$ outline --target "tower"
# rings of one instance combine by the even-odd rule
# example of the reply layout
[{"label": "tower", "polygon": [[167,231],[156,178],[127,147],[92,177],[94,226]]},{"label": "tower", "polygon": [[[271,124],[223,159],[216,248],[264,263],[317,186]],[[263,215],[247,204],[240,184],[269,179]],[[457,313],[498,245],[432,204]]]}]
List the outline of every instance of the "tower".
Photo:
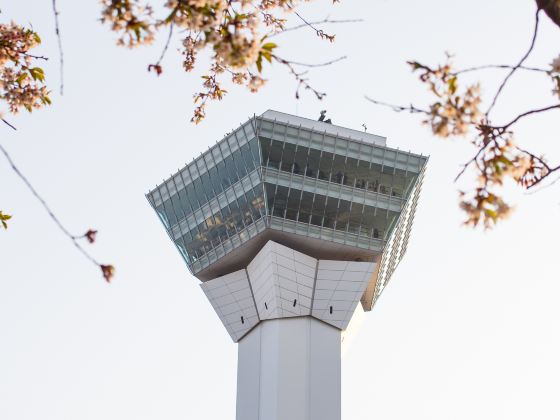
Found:
[{"label": "tower", "polygon": [[149,193],[147,197],[190,270],[202,282],[201,287],[233,340],[238,343],[237,420],[340,420],[340,357],[342,336],[356,312],[371,310],[406,250],[427,161],[427,157],[386,147],[386,138],[371,134],[269,110],[260,116],[252,118]]}]

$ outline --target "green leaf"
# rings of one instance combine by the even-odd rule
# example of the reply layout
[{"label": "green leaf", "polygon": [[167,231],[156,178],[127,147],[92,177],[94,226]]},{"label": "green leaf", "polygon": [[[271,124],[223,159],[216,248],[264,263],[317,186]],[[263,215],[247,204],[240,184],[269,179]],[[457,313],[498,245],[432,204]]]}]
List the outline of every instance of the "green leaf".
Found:
[{"label": "green leaf", "polygon": [[260,74],[262,71],[262,55],[260,52],[258,58],[256,62],[257,68]]},{"label": "green leaf", "polygon": [[262,56],[270,63],[272,63],[272,56],[270,52],[268,51],[264,51],[266,52],[262,52]]},{"label": "green leaf", "polygon": [[34,32],[33,35],[34,40],[39,44],[41,43],[41,39],[39,35],[38,34]]},{"label": "green leaf", "polygon": [[28,74],[27,73],[23,73],[16,79],[17,83],[21,85],[22,82],[27,78]]},{"label": "green leaf", "polygon": [[452,78],[448,80],[448,87],[451,94],[455,94],[456,91],[458,86],[457,85],[457,78],[458,77],[454,76]]},{"label": "green leaf", "polygon": [[45,79],[44,72],[42,68],[36,67],[28,70],[30,74],[34,80],[44,81]]},{"label": "green leaf", "polygon": [[272,51],[275,48],[277,48],[277,44],[273,43],[274,42],[270,42],[263,44],[261,48],[264,50]]}]

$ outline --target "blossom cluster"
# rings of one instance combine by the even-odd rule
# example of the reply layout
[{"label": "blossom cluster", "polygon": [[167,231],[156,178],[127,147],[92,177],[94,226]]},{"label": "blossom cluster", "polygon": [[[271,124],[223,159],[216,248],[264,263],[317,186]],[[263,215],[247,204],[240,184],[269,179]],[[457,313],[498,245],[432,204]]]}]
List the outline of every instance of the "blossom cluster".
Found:
[{"label": "blossom cluster", "polygon": [[[470,142],[477,148],[477,154],[464,166],[473,168],[477,177],[477,186],[469,192],[460,191],[460,207],[467,213],[465,224],[473,226],[481,225],[488,229],[511,213],[512,208],[500,195],[498,190],[509,180],[525,188],[529,188],[537,184],[549,174],[551,169],[542,157],[538,157],[518,147],[514,142],[510,127],[516,120],[505,126],[492,125],[485,114],[480,111],[481,98],[479,84],[468,86],[464,89],[459,88],[459,76],[461,72],[454,71],[448,57],[446,64],[432,68],[417,62],[409,62],[413,71],[420,71],[420,81],[427,85],[436,98],[427,110],[414,109],[428,116],[423,122],[429,125],[434,135],[445,138],[460,135],[465,135],[472,131],[477,132]],[[550,74],[558,83],[560,90],[560,57],[552,62]]]},{"label": "blossom cluster", "polygon": [[153,13],[152,8],[148,5],[140,5],[136,0],[102,0],[101,2],[103,7],[101,15],[101,22],[110,24],[112,30],[120,34],[117,40],[118,45],[133,48],[142,45],[151,44],[155,38],[155,28],[153,20]]},{"label": "blossom cluster", "polygon": [[481,103],[480,88],[478,84],[467,86],[461,94],[459,90],[457,75],[453,73],[450,61],[433,69],[417,62],[408,62],[414,71],[421,71],[420,80],[428,85],[429,89],[438,99],[430,105],[428,116],[424,123],[429,124],[434,134],[440,137],[447,137],[455,135],[465,135],[473,124],[477,124],[481,118],[481,113],[479,107]]},{"label": "blossom cluster", "polygon": [[44,72],[40,67],[34,66],[34,62],[41,58],[30,54],[29,51],[39,45],[41,41],[38,35],[30,29],[26,29],[14,23],[0,25],[0,98],[8,104],[9,111],[14,114],[18,113],[22,107],[30,111],[50,103],[49,93],[44,83]]},{"label": "blossom cluster", "polygon": [[[195,95],[196,110],[192,121],[199,122],[204,118],[204,109],[207,99],[221,99],[226,92],[221,86],[217,76],[223,73],[229,73],[234,83],[244,85],[252,92],[257,91],[267,82],[261,75],[264,60],[271,62],[277,59],[273,51],[277,44],[266,41],[266,37],[283,29],[285,20],[281,15],[294,9],[300,0],[166,0],[164,7],[166,13],[162,19],[154,18],[153,9],[148,5],[140,5],[137,0],[102,0],[103,9],[101,21],[111,25],[111,29],[119,34],[117,44],[132,47],[150,43],[154,40],[156,32],[163,27],[178,28],[183,35],[182,43],[183,67],[185,71],[192,71],[195,67],[198,53],[206,47],[212,51],[210,71],[204,76],[203,91]],[[159,62],[149,66],[149,70],[155,70],[158,75],[162,73],[162,66]]]}]

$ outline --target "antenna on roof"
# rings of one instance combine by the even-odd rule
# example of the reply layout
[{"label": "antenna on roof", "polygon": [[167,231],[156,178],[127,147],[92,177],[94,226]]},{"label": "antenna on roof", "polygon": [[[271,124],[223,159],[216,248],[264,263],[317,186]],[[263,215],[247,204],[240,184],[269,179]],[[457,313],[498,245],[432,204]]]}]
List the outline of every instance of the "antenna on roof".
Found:
[{"label": "antenna on roof", "polygon": [[365,123],[363,123],[362,126],[363,127],[365,132],[367,132],[367,127]]},{"label": "antenna on roof", "polygon": [[332,122],[330,118],[326,120],[325,119],[327,110],[323,110],[320,112],[320,116],[318,120],[319,121],[324,122],[330,124],[332,124]]}]

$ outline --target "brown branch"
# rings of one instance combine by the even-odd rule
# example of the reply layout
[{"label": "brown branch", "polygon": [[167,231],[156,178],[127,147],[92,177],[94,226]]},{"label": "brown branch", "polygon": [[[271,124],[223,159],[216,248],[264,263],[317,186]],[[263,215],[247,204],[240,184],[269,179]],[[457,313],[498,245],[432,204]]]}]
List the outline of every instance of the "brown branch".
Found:
[{"label": "brown branch", "polygon": [[16,175],[20,178],[30,191],[34,197],[38,200],[49,216],[62,233],[69,238],[76,248],[91,262],[100,268],[106,280],[109,282],[115,269],[110,265],[105,265],[101,264],[82,247],[78,241],[80,239],[88,237],[90,231],[83,235],[72,235],[61,222],[31,183],[18,168],[5,148],[0,143],[0,150],[7,160],[9,165]]},{"label": "brown branch", "polygon": [[43,60],[47,61],[50,59],[47,57],[43,56],[39,56],[33,55],[25,52],[21,52],[21,51],[17,53],[19,53],[23,55],[31,58]]},{"label": "brown branch", "polygon": [[406,111],[410,113],[418,113],[428,115],[432,115],[429,111],[419,108],[413,105],[405,106],[397,105],[384,102],[373,99],[365,95],[365,99],[377,105],[390,108],[396,112],[402,112]]},{"label": "brown branch", "polygon": [[298,30],[310,26],[316,30],[313,26],[326,24],[337,24],[352,23],[363,22],[363,19],[350,19],[334,20],[330,20],[328,17],[324,19],[319,21],[308,22],[298,25],[292,27],[286,28],[281,31],[272,34],[267,37],[271,38],[275,36],[281,35],[287,32],[292,31]]},{"label": "brown branch", "polygon": [[326,62],[314,64],[311,64],[293,61],[289,60],[285,60],[286,62],[290,64],[295,65],[312,68],[318,67],[322,67],[330,65],[346,59],[347,59],[347,56],[342,56],[335,59]]},{"label": "brown branch", "polygon": [[[508,65],[483,65],[479,66],[476,66],[456,71],[451,74],[454,75],[458,75],[471,72],[488,69],[508,69],[512,70],[516,66]],[[549,70],[540,68],[524,66],[519,66],[518,69],[523,70],[536,72],[547,73],[549,72]]]},{"label": "brown branch", "polygon": [[3,118],[1,118],[2,122],[3,122],[7,125],[14,130],[16,130],[18,129],[6,120]]},{"label": "brown branch", "polygon": [[174,27],[174,25],[172,21],[169,26],[169,32],[167,40],[165,45],[160,56],[155,65],[156,66],[160,66],[161,63],[165,56],[167,52],[173,35]]},{"label": "brown branch", "polygon": [[538,109],[531,110],[520,114],[507,124],[502,126],[498,126],[494,128],[504,130],[510,129],[509,128],[523,118],[530,115],[538,113],[544,112],[555,109],[560,109],[560,104],[555,104],[557,105],[553,105]]},{"label": "brown branch", "polygon": [[60,28],[59,19],[59,13],[57,9],[56,0],[52,0],[52,8],[54,16],[55,26],[55,32],[57,39],[58,47],[59,51],[60,81],[60,94],[63,95],[64,89],[64,57],[62,43]]},{"label": "brown branch", "polygon": [[293,10],[295,15],[303,22],[303,27],[307,26],[316,32],[317,36],[318,36],[323,39],[326,39],[333,43],[334,39],[334,35],[330,35],[326,33],[321,29],[317,28],[313,22],[308,21],[296,11],[292,9]]},{"label": "brown branch", "polygon": [[502,82],[496,93],[490,106],[485,115],[488,116],[496,104],[499,97],[509,80],[518,69],[522,66],[525,61],[529,56],[533,50],[536,43],[539,25],[539,18],[541,9],[537,9],[535,16],[535,21],[534,30],[530,46],[528,50],[521,59],[516,66],[514,66]]},{"label": "brown branch", "polygon": [[273,58],[280,63],[285,65],[289,70],[289,71],[294,77],[298,83],[298,86],[296,90],[296,99],[299,99],[299,88],[303,85],[304,89],[312,91],[315,96],[321,101],[327,94],[319,91],[314,88],[308,83],[308,79],[302,77],[308,72],[297,72],[290,61],[284,59],[276,55],[272,55],[272,59]]}]

